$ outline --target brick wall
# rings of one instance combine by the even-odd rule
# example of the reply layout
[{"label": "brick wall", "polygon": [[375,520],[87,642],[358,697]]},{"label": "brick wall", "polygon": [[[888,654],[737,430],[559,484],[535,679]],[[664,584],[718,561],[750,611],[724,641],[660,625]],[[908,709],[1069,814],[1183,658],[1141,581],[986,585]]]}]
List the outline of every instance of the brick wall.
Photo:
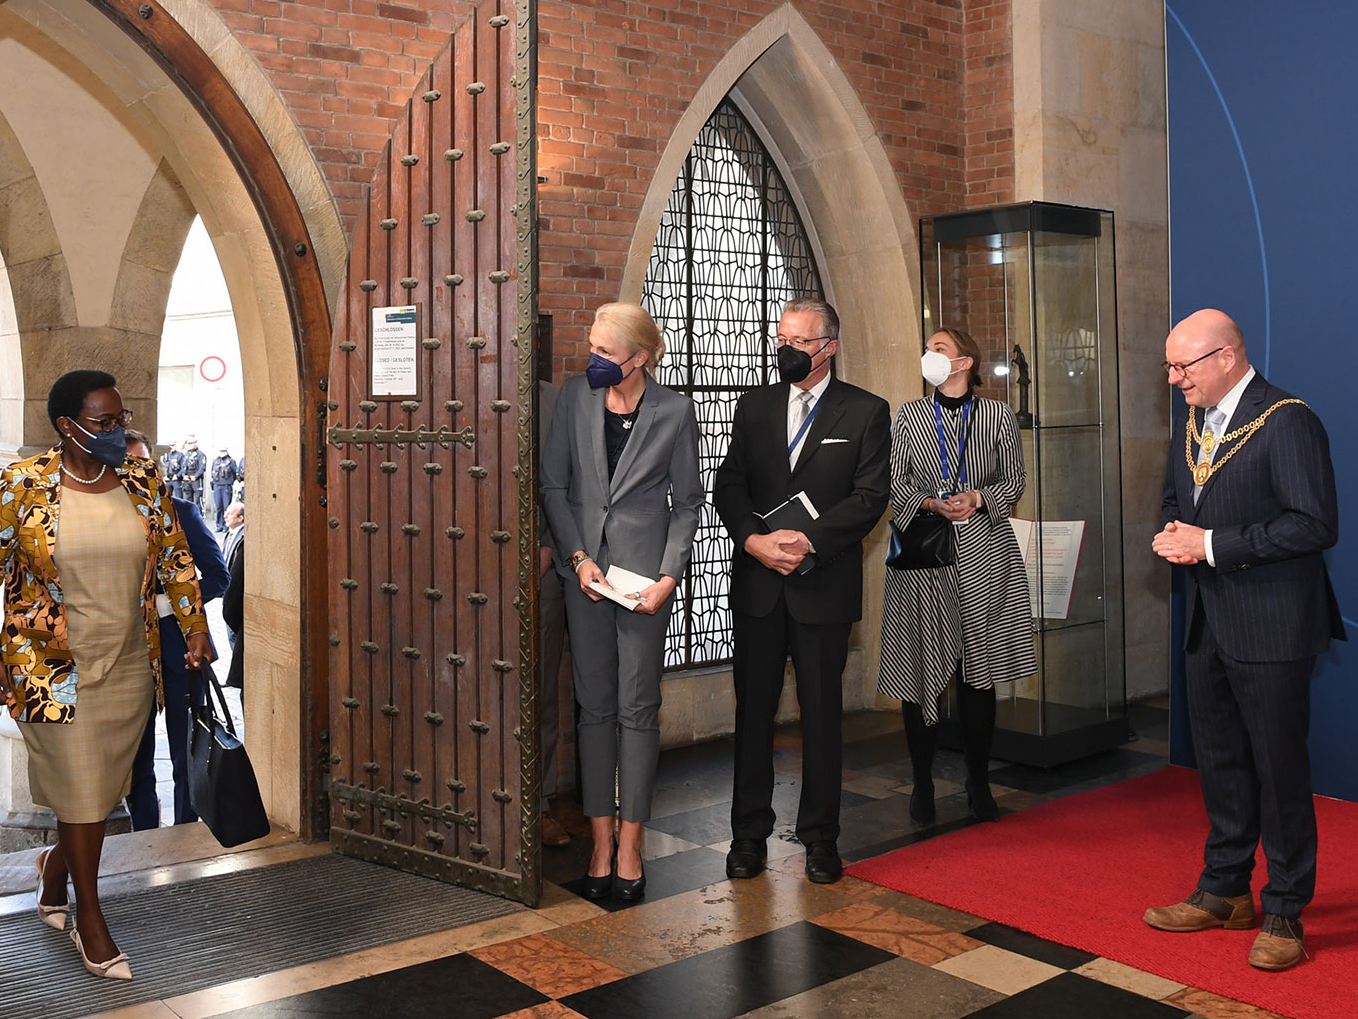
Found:
[{"label": "brick wall", "polygon": [[[554,317],[555,372],[580,370],[584,359],[578,354],[594,307],[617,296],[636,219],[667,139],[698,88],[737,38],[782,4],[782,0],[539,0],[539,153],[546,182],[540,186],[540,308]],[[1012,79],[1009,43],[1009,0],[794,0],[795,7],[826,45],[856,90],[891,160],[910,210],[917,216],[1013,199]],[[347,230],[357,221],[388,133],[429,63],[473,4],[462,0],[213,0],[223,17],[268,72],[317,157]]]}]

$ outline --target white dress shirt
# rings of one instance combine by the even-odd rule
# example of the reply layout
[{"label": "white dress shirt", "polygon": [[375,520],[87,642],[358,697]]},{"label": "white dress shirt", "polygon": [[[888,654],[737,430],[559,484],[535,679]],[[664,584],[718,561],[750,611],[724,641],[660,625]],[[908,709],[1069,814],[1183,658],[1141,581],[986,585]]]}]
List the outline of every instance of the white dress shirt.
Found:
[{"label": "white dress shirt", "polygon": [[[1216,405],[1217,410],[1224,416],[1224,422],[1221,427],[1221,434],[1225,435],[1229,430],[1233,416],[1245,389],[1257,373],[1251,365],[1246,373]],[[1212,545],[1212,529],[1207,529],[1204,533],[1205,556],[1209,566],[1216,567]],[[1220,441],[1221,435],[1215,438]]]},{"label": "white dress shirt", "polygon": [[[826,375],[807,391],[794,384],[789,387],[789,393],[787,415],[788,425],[787,432],[788,442],[791,443],[799,428],[798,415],[799,394],[808,391],[811,395],[809,412],[815,410],[829,383],[831,375],[827,370]],[[794,467],[799,459],[807,438],[811,430],[809,425],[789,454],[789,462]]]}]

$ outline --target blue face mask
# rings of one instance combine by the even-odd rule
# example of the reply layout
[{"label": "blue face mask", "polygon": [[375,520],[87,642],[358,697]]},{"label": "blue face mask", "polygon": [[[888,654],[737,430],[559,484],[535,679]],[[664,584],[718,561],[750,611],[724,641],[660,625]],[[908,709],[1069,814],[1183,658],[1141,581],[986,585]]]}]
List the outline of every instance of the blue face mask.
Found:
[{"label": "blue face mask", "polygon": [[584,373],[592,390],[607,386],[615,386],[620,384],[636,370],[635,366],[624,375],[621,365],[606,358],[596,353],[592,353]]},{"label": "blue face mask", "polygon": [[123,464],[127,455],[127,446],[124,428],[120,425],[111,430],[92,433],[72,419],[76,426],[89,437],[89,447],[70,436],[71,440],[97,462],[116,468]]}]

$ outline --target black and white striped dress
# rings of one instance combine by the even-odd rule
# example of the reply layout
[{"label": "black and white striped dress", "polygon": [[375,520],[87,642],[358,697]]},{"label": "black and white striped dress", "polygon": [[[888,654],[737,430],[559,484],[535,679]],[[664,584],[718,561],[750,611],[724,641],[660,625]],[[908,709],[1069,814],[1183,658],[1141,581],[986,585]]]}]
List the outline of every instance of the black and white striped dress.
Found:
[{"label": "black and white striped dress", "polygon": [[[934,570],[886,570],[879,692],[922,705],[927,725],[937,722],[937,702],[961,660],[963,681],[981,689],[1037,672],[1027,580],[1017,541],[1008,523],[1009,511],[1025,489],[1026,473],[1017,419],[1007,403],[977,397],[973,402],[971,433],[965,453],[968,487],[981,491],[985,505],[956,530],[957,564]],[[907,522],[944,485],[933,400],[931,396],[903,403],[892,422],[891,505],[897,523]],[[944,430],[953,461],[949,472],[955,475],[961,411],[943,408]]]}]

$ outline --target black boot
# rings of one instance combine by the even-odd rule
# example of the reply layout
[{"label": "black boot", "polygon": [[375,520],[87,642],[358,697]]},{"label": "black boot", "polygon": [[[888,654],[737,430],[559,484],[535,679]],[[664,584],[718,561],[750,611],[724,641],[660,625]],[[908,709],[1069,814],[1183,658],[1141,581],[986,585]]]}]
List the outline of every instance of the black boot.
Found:
[{"label": "black boot", "polygon": [[909,753],[911,758],[914,784],[909,806],[909,812],[912,820],[921,825],[933,824],[936,815],[932,774],[932,764],[937,741],[937,726],[926,726],[921,706],[903,700],[902,710]]},{"label": "black boot", "polygon": [[962,732],[967,774],[966,788],[969,805],[974,816],[980,821],[999,821],[1000,812],[989,787],[988,768],[995,726],[996,698],[994,688],[978,689],[959,681],[957,685],[960,727]]}]

